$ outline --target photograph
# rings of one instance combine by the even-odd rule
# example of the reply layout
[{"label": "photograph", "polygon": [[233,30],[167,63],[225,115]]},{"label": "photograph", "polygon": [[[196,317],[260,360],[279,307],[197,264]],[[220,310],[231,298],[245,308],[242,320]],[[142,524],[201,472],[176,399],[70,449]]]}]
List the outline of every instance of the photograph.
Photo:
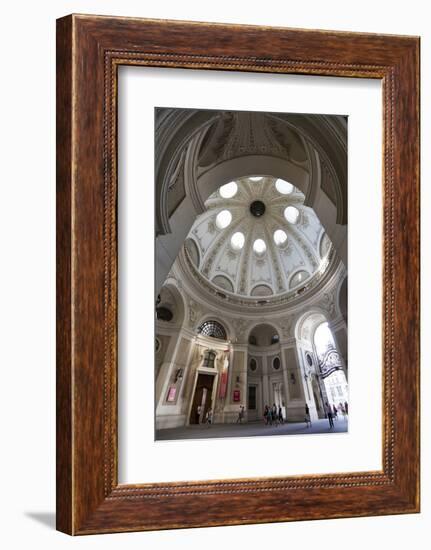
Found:
[{"label": "photograph", "polygon": [[211,110],[158,107],[154,109],[155,177],[155,440],[162,440],[348,433],[349,402],[348,379],[348,318],[347,295],[348,273],[348,187],[347,174],[348,116],[339,115],[245,111]]},{"label": "photograph", "polygon": [[303,550],[319,548],[418,550],[426,548],[431,522],[431,400],[426,399],[431,380],[431,272],[431,162],[420,162],[431,148],[431,32],[429,4],[423,1],[289,2],[134,0],[60,0],[40,3],[19,0],[2,4],[3,74],[1,127],[3,131],[1,246],[2,483],[0,547],[6,550],[175,550],[264,550],[269,546],[288,546]]}]

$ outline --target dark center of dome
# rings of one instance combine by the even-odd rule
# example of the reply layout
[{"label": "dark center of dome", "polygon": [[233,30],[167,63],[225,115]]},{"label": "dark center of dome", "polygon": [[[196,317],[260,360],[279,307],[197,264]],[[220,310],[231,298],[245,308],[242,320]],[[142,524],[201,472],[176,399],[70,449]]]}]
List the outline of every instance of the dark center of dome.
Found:
[{"label": "dark center of dome", "polygon": [[262,201],[258,200],[254,201],[250,204],[250,211],[252,215],[256,217],[260,217],[264,214],[266,209],[265,205]]}]

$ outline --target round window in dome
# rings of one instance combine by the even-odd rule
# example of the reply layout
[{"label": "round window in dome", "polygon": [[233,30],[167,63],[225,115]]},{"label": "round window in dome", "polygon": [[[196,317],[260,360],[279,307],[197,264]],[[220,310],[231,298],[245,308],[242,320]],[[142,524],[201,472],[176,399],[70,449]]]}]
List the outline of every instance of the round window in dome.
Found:
[{"label": "round window in dome", "polygon": [[235,196],[238,190],[238,185],[233,181],[231,182],[226,184],[220,187],[219,192],[220,196],[227,199],[231,198]]},{"label": "round window in dome", "polygon": [[290,280],[289,287],[293,288],[301,284],[307,279],[309,278],[309,273],[303,270],[301,270],[293,275]]},{"label": "round window in dome", "polygon": [[286,232],[280,229],[279,229],[275,231],[273,236],[275,244],[279,246],[284,244],[285,243],[287,239],[287,235]]},{"label": "round window in dome", "polygon": [[256,239],[253,244],[253,249],[257,255],[262,255],[265,253],[266,249],[266,245],[264,240],[262,239]]},{"label": "round window in dome", "polygon": [[232,235],[231,240],[231,247],[235,250],[240,250],[243,248],[245,241],[245,237],[243,233],[241,232],[237,232]]},{"label": "round window in dome", "polygon": [[294,186],[290,183],[282,179],[277,179],[275,183],[276,188],[279,193],[285,195],[291,194],[293,192]]},{"label": "round window in dome", "polygon": [[219,229],[223,229],[227,227],[228,227],[232,220],[232,215],[230,211],[228,210],[221,210],[223,211],[219,212],[216,218],[216,224]]},{"label": "round window in dome", "polygon": [[284,211],[284,216],[287,221],[292,224],[296,224],[298,221],[299,215],[299,211],[296,207],[292,206],[288,206]]},{"label": "round window in dome", "polygon": [[253,182],[258,182],[262,180],[264,178],[261,176],[253,176],[248,178]]}]

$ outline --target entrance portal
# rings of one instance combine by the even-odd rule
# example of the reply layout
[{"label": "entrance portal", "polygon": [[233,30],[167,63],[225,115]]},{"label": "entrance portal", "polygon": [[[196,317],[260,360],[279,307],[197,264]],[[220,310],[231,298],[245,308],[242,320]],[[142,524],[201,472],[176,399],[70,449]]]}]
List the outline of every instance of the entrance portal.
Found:
[{"label": "entrance portal", "polygon": [[214,376],[206,374],[198,374],[194,397],[190,417],[190,424],[198,424],[202,423],[206,416],[206,414],[211,407],[212,403],[212,395]]}]

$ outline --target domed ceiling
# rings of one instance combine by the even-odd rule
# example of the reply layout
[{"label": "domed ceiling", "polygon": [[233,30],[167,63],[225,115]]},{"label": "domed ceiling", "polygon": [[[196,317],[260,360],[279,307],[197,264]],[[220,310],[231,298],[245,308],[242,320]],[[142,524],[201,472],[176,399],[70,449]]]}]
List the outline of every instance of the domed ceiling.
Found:
[{"label": "domed ceiling", "polygon": [[304,195],[296,188],[286,181],[269,177],[256,176],[239,179],[222,186],[208,198],[205,204],[207,210],[197,218],[185,242],[186,257],[192,270],[223,297],[241,296],[257,303],[286,295],[296,295],[310,287],[313,280],[320,279],[330,264],[332,245],[313,210],[304,205]]}]

